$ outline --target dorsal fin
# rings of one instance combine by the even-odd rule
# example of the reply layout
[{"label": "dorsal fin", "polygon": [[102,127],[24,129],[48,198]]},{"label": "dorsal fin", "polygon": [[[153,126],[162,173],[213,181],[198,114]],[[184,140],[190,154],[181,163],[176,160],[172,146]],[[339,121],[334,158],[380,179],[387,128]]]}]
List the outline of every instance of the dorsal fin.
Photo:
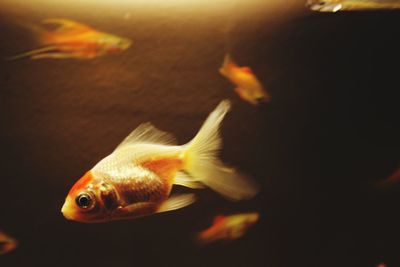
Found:
[{"label": "dorsal fin", "polygon": [[92,30],[92,28],[82,23],[66,19],[52,18],[50,19],[46,19],[41,22],[44,24],[51,24],[56,26],[56,29],[53,31],[61,32],[65,33]]},{"label": "dorsal fin", "polygon": [[140,125],[134,130],[119,144],[115,150],[117,150],[128,145],[141,143],[142,144],[153,144],[172,145],[176,145],[177,143],[175,138],[170,134],[166,132],[161,131],[154,127],[151,123],[147,122]]},{"label": "dorsal fin", "polygon": [[244,66],[246,67],[241,67],[240,69],[244,72],[251,74],[253,74],[253,73],[250,67]]}]

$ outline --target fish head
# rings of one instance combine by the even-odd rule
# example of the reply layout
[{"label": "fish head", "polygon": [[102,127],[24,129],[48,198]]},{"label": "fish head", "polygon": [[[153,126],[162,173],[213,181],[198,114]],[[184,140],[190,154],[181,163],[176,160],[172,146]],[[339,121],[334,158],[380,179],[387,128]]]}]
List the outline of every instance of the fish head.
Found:
[{"label": "fish head", "polygon": [[340,0],[307,0],[306,4],[306,8],[307,7],[314,11],[325,12],[336,12],[342,9],[344,7],[343,6]]},{"label": "fish head", "polygon": [[113,212],[118,207],[117,202],[117,194],[115,188],[110,184],[100,179],[95,179],[90,171],[76,182],[67,195],[65,202],[61,210],[65,218],[70,220],[89,223],[96,222],[100,222],[110,220]]},{"label": "fish head", "polygon": [[132,41],[130,39],[126,38],[122,38],[117,36],[106,34],[101,38],[99,38],[98,43],[100,47],[102,47],[104,51],[110,54],[118,53],[123,51],[127,49],[132,45]]}]

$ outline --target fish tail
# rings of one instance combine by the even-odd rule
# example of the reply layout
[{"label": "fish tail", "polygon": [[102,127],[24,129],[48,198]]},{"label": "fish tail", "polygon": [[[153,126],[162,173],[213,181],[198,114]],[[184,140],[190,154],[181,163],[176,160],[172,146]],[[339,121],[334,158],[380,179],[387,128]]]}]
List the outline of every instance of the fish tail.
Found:
[{"label": "fish tail", "polygon": [[236,66],[236,65],[229,54],[227,54],[229,53],[225,54],[222,66],[220,67],[219,71],[222,75],[226,75],[232,67]]},{"label": "fish tail", "polygon": [[52,51],[56,48],[52,46],[47,46],[49,47],[45,47],[33,50],[26,52],[10,57],[9,57],[4,60],[15,60],[24,58],[28,58],[28,57],[32,58],[37,55],[47,52]]},{"label": "fish tail", "polygon": [[234,200],[248,199],[255,195],[258,191],[257,187],[250,179],[231,168],[224,166],[217,156],[222,144],[222,141],[219,132],[220,125],[226,113],[230,110],[231,104],[229,100],[223,100],[209,116],[206,120],[194,139],[184,146],[185,150],[184,163],[184,169],[197,181],[207,186],[229,199]]},{"label": "fish tail", "polygon": [[37,25],[33,23],[24,21],[25,22],[18,22],[19,25],[27,30],[31,32],[32,35],[36,42],[41,43],[39,44],[45,45],[49,43],[46,41],[47,37],[49,34],[48,30],[41,26],[42,25]]}]

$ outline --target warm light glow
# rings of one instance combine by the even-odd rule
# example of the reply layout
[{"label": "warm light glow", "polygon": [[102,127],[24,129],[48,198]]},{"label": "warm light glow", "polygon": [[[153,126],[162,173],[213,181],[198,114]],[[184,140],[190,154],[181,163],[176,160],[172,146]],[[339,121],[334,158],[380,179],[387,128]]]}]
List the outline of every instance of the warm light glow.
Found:
[{"label": "warm light glow", "polygon": [[241,12],[248,10],[258,10],[265,7],[269,9],[286,9],[294,4],[297,0],[111,0],[67,0],[63,1],[45,0],[2,0],[0,5],[2,9],[13,10],[19,12],[22,10],[41,10],[45,9],[58,10],[62,10],[66,11],[72,9],[78,13],[84,11],[76,7],[97,8],[102,8],[119,9],[124,8],[129,9],[133,9],[140,12],[144,11],[162,11],[165,13],[172,11],[183,11],[199,13],[204,12],[229,12],[233,9],[238,10]]},{"label": "warm light glow", "polygon": [[[229,6],[238,4],[242,4],[251,5],[255,3],[266,3],[266,1],[256,0],[248,0],[244,1],[238,0],[112,0],[114,1],[106,0],[69,0],[67,1],[59,1],[56,5],[68,6],[75,5],[95,5],[116,7],[119,6],[151,7],[156,8],[161,7],[174,7],[179,8],[196,7],[213,8],[217,7],[222,8]],[[24,6],[49,5],[54,5],[54,0],[32,0],[28,1],[20,0],[5,0],[2,2],[17,3]],[[273,1],[267,1],[268,2],[275,2]]]}]

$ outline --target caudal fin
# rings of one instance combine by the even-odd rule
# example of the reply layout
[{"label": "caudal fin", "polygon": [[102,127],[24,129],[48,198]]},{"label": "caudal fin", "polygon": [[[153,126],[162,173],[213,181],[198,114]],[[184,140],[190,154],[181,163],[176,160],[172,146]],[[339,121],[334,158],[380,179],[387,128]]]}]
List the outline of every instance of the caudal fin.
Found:
[{"label": "caudal fin", "polygon": [[6,58],[6,60],[15,60],[25,58],[32,58],[30,59],[40,58],[40,55],[44,55],[52,51],[55,51],[56,47],[52,46],[47,46],[49,47],[45,47],[33,50],[26,52],[10,57]]},{"label": "caudal fin", "polygon": [[232,200],[238,200],[250,198],[256,194],[258,189],[255,183],[245,176],[228,167],[224,166],[217,156],[222,144],[222,141],[219,132],[220,125],[226,113],[230,110],[231,104],[228,100],[223,100],[209,116],[197,134],[192,141],[185,145],[186,152],[185,155],[185,169],[195,180],[204,184],[225,197]]},{"label": "caudal fin", "polygon": [[226,54],[224,58],[223,64],[222,65],[219,69],[219,71],[222,75],[226,75],[228,74],[231,67],[236,66],[236,65],[229,54]]}]

